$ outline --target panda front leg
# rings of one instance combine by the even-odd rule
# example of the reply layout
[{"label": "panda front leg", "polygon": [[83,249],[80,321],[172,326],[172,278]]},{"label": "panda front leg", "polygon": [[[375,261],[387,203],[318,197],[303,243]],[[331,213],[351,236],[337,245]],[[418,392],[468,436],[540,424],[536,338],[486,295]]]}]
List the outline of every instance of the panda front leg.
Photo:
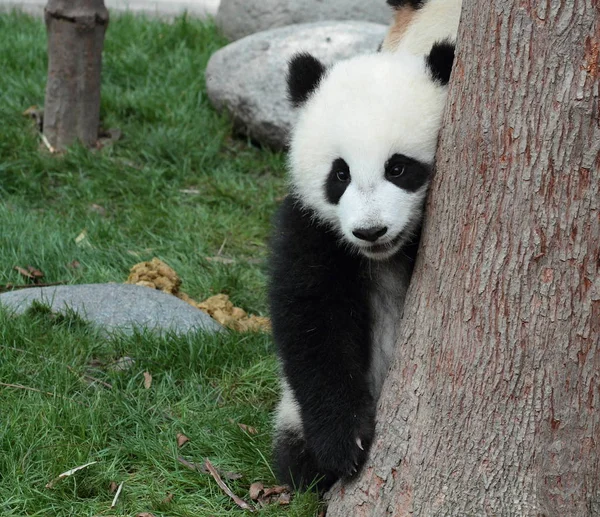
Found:
[{"label": "panda front leg", "polygon": [[312,217],[289,200],[280,209],[279,220],[272,246],[270,297],[274,336],[282,368],[282,396],[277,415],[274,449],[279,477],[297,488],[304,488],[316,481],[318,490],[325,490],[338,479],[352,477],[365,462],[373,438],[375,406],[368,379],[370,355],[370,316],[363,259],[349,253],[330,230],[314,222]]},{"label": "panda front leg", "polygon": [[[348,379],[345,383],[338,364],[336,376],[323,362],[320,376],[315,367],[301,369],[294,359],[296,375],[285,374],[282,384],[282,398],[278,408],[276,425],[275,452],[280,479],[297,488],[305,488],[315,482],[315,487],[320,491],[326,490],[340,478],[348,479],[358,472],[365,462],[373,437],[375,404],[367,387],[359,390],[362,375],[353,375],[349,371],[345,372]],[[298,383],[297,375],[302,375],[305,379],[310,378],[310,388],[306,380]],[[299,386],[295,393],[290,384]]]},{"label": "panda front leg", "polygon": [[275,428],[274,453],[277,473],[279,480],[297,489],[304,489],[312,486],[321,492],[327,490],[339,477],[332,473],[328,473],[320,466],[316,455],[307,445],[303,428],[300,408],[287,382],[282,377],[282,395],[277,410]]}]

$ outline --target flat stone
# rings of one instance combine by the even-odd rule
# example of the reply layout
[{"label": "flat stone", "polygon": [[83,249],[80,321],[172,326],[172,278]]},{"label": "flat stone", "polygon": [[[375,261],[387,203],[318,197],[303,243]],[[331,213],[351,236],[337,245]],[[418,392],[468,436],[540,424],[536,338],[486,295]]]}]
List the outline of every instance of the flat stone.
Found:
[{"label": "flat stone", "polygon": [[392,16],[392,10],[384,0],[221,0],[216,17],[216,22],[226,37],[233,41],[251,34],[274,28],[295,24],[322,21],[338,21],[353,20],[386,24],[390,23]]},{"label": "flat stone", "polygon": [[327,65],[362,53],[375,52],[384,37],[387,26],[366,22],[319,22],[308,24],[294,25],[255,34],[232,43],[213,54],[206,69],[206,80],[208,95],[215,108],[229,112],[233,119],[236,130],[262,144],[279,150],[286,146],[290,130],[296,117],[296,113],[288,101],[286,79],[289,59],[297,53],[304,51],[311,53]]},{"label": "flat stone", "polygon": [[76,312],[79,316],[109,333],[116,330],[130,332],[135,328],[151,330],[157,332],[171,331],[177,334],[184,334],[198,330],[217,332],[224,329],[208,315],[176,297],[148,287],[124,284],[89,284],[46,287],[25,289],[0,294],[0,305],[8,308],[18,314],[25,312],[35,301],[49,306],[53,312],[62,313],[70,309]]}]

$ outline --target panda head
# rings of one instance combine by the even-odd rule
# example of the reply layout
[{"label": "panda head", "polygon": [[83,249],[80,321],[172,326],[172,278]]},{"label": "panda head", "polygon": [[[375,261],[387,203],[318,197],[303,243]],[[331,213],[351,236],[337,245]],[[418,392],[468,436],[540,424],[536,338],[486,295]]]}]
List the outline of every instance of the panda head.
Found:
[{"label": "panda head", "polygon": [[319,220],[333,227],[347,245],[371,259],[386,259],[392,256],[410,239],[420,222],[423,204],[432,169],[455,47],[448,43],[437,43],[426,57],[402,53],[381,53],[360,56],[337,63],[328,69],[310,54],[299,54],[291,60],[288,76],[288,89],[290,100],[299,110],[299,116],[291,137],[289,157],[292,190],[303,206],[309,207]]}]

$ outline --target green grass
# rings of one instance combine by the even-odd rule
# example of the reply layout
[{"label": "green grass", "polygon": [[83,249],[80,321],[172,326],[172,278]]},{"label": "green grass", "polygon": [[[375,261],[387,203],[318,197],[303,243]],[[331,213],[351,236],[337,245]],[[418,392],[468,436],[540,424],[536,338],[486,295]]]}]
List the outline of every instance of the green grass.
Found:
[{"label": "green grass", "polygon": [[[186,290],[194,297],[221,291],[229,292],[237,303],[254,312],[265,312],[264,277],[260,267],[246,265],[247,259],[264,259],[270,219],[278,199],[284,192],[283,156],[232,139],[228,117],[215,113],[206,97],[203,71],[211,54],[225,43],[213,26],[181,18],[172,25],[130,17],[113,18],[107,32],[103,67],[102,122],[105,128],[118,128],[124,133],[121,142],[96,153],[79,147],[58,158],[40,150],[40,139],[22,112],[31,105],[43,106],[46,68],[45,31],[42,22],[14,14],[0,16],[0,96],[0,190],[2,231],[0,237],[0,283],[17,283],[20,275],[11,266],[27,263],[44,270],[47,281],[95,282],[124,280],[132,263],[157,256],[168,262],[183,277]],[[241,267],[225,267],[208,263],[204,258],[215,255],[225,242],[222,254],[235,260]],[[74,240],[85,228],[88,236],[86,249],[77,246]],[[84,266],[80,272],[64,268],[75,259]]]},{"label": "green grass", "polygon": [[[197,300],[222,291],[250,313],[266,314],[264,261],[270,220],[278,199],[285,192],[284,157],[233,138],[228,117],[216,113],[207,102],[203,71],[211,54],[225,43],[212,24],[181,18],[170,24],[126,16],[112,18],[106,37],[103,72],[102,121],[104,128],[120,128],[124,137],[114,145],[94,152],[76,146],[60,158],[41,150],[39,136],[22,112],[31,105],[43,106],[46,68],[45,31],[42,21],[15,14],[1,14],[0,19],[0,273],[0,285],[25,283],[14,267],[31,265],[45,272],[44,282],[89,283],[124,281],[132,264],[157,256],[173,267],[183,279],[183,289]],[[55,516],[134,515],[146,511],[158,516],[226,516],[244,513],[221,491],[209,475],[190,470],[177,461],[178,455],[198,464],[208,457],[219,469],[243,474],[241,479],[227,483],[242,498],[253,481],[275,484],[269,465],[271,416],[277,396],[276,365],[270,336],[262,334],[192,335],[187,337],[140,335],[105,338],[72,314],[61,318],[40,307],[19,318],[0,311],[0,382],[39,390],[0,386],[0,516]],[[263,515],[315,516],[318,503],[313,495],[296,496],[289,507],[270,506],[259,511]],[[99,462],[48,489],[44,486],[62,472],[91,461]],[[125,483],[117,508],[111,509],[110,482]],[[114,363],[124,356],[135,360],[126,371],[115,370]],[[235,262],[227,265],[208,261],[220,251]],[[176,433],[184,433],[191,441],[177,448]],[[256,427],[256,436],[242,431],[237,422]],[[154,377],[150,389],[143,388],[145,371]],[[90,384],[88,374],[112,386]],[[82,243],[75,240],[85,230],[87,236]],[[175,495],[170,503],[163,502],[168,493]]]}]

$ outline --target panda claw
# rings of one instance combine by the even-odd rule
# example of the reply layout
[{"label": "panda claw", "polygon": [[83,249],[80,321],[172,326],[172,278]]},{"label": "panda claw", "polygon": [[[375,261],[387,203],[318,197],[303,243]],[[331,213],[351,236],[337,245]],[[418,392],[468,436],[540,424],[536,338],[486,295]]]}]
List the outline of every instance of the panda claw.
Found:
[{"label": "panda claw", "polygon": [[363,451],[364,451],[364,449],[362,445],[362,442],[360,438],[357,438],[356,441],[357,446]]}]

